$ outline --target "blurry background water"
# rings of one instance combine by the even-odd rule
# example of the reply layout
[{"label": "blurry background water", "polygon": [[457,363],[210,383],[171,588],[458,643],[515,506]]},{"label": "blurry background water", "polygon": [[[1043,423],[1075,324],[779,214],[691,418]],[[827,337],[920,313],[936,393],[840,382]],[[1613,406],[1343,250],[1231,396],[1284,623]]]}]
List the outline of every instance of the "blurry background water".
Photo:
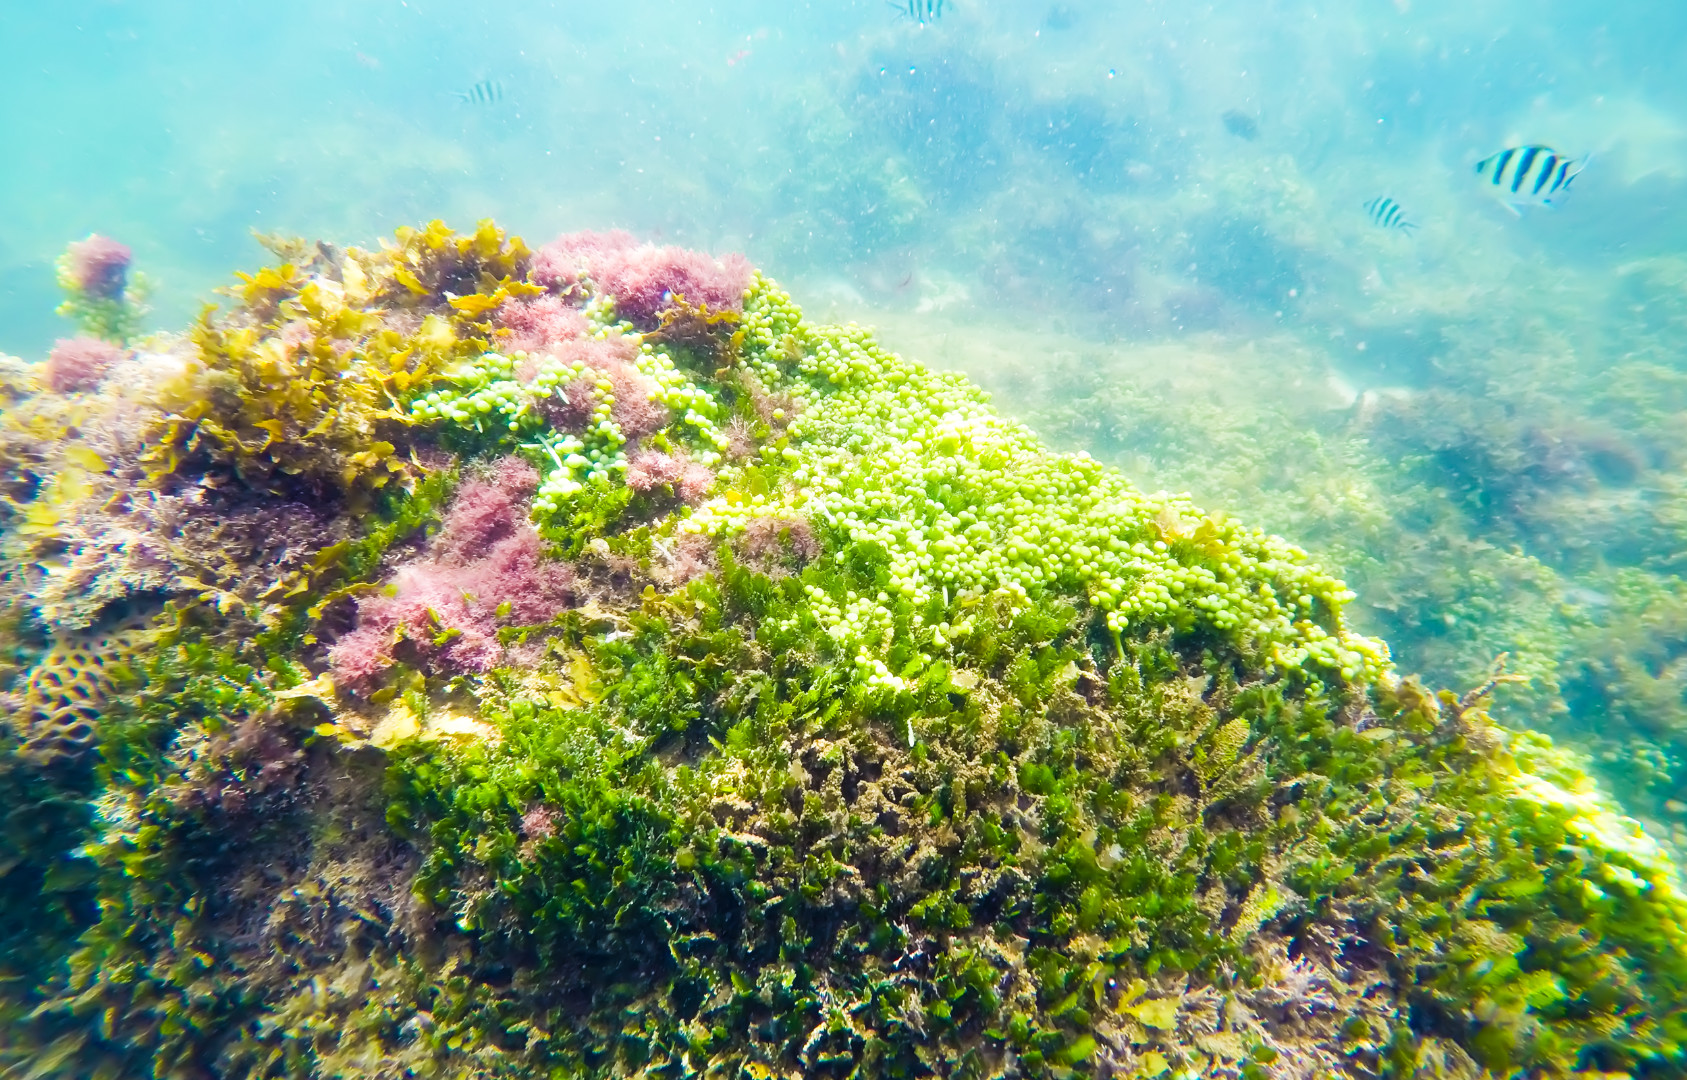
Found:
[{"label": "blurry background water", "polygon": [[[253,229],[370,245],[398,225],[440,217],[460,227],[489,215],[538,243],[565,229],[617,227],[694,247],[743,250],[818,316],[874,322],[902,352],[974,375],[1052,441],[1119,463],[1144,487],[1177,490],[1294,538],[1348,575],[1362,629],[1389,637],[1402,668],[1462,689],[1481,681],[1503,651],[1533,682],[1504,692],[1502,716],[1547,730],[1587,752],[1632,809],[1687,849],[1687,245],[1687,7],[1560,0],[1169,3],[1165,0],[777,4],[302,2],[270,5],[111,1],[9,6],[0,24],[0,349],[35,359],[62,333],[51,261],[67,241],[97,231],[129,243],[153,284],[154,328],[181,327],[231,271],[260,260]],[[1561,206],[1512,212],[1484,192],[1471,167],[1495,151],[1533,141],[1593,160]],[[1391,197],[1415,231],[1379,227],[1363,204]]]}]

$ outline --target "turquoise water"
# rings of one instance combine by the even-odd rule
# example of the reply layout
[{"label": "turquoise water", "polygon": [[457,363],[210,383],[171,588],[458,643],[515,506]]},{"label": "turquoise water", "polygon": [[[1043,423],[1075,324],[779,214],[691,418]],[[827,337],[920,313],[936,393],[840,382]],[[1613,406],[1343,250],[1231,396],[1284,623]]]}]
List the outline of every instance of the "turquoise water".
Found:
[{"label": "turquoise water", "polygon": [[[1360,5],[952,4],[925,26],[880,0],[824,5],[499,5],[497,12],[427,2],[326,5],[76,4],[6,15],[0,54],[1,140],[9,165],[0,176],[0,344],[16,352],[41,349],[54,335],[50,262],[66,239],[97,229],[129,242],[158,283],[158,324],[175,326],[251,252],[252,228],[368,242],[397,224],[437,216],[456,221],[492,215],[534,238],[586,224],[738,248],[785,275],[838,275],[876,305],[899,302],[906,275],[956,274],[985,309],[1037,300],[1133,333],[1169,321],[1141,286],[1144,275],[1217,289],[1217,301],[1265,302],[1289,278],[1351,271],[1362,238],[1316,235],[1354,221],[1367,198],[1391,194],[1432,233],[1458,234],[1465,244],[1388,255],[1412,268],[1490,249],[1572,271],[1678,247],[1687,216],[1680,60],[1687,15],[1660,4],[1613,12],[1592,4],[1365,3]],[[1476,193],[1471,163],[1521,139],[1602,156],[1578,182],[1574,206],[1512,222]],[[1286,169],[1297,183],[1296,219],[1253,230],[1254,202]],[[502,101],[472,106],[454,97],[484,79],[501,84]],[[1224,114],[1248,117],[1257,138],[1230,135]]]},{"label": "turquoise water", "polygon": [[[234,269],[259,262],[253,230],[370,245],[397,226],[438,217],[462,228],[486,216],[538,243],[563,230],[614,227],[703,249],[743,251],[820,313],[875,322],[910,355],[969,372],[1053,440],[1121,463],[1144,487],[1178,490],[1294,537],[1349,576],[1363,628],[1389,637],[1402,667],[1454,687],[1479,682],[1502,652],[1533,681],[1504,700],[1512,722],[1550,728],[1603,763],[1634,809],[1687,839],[1675,818],[1687,725],[1687,598],[1678,581],[1687,530],[1682,411],[1687,408],[1687,11],[1671,5],[1570,3],[948,4],[924,23],[884,1],[816,5],[506,4],[489,7],[385,1],[359,5],[74,4],[4,14],[0,52],[0,350],[36,360],[69,326],[57,316],[53,261],[66,242],[96,231],[128,243],[152,285],[150,329],[182,327]],[[1473,165],[1500,150],[1536,142],[1588,163],[1561,205],[1511,211],[1483,189]],[[1379,228],[1363,206],[1390,197],[1416,230]]]}]

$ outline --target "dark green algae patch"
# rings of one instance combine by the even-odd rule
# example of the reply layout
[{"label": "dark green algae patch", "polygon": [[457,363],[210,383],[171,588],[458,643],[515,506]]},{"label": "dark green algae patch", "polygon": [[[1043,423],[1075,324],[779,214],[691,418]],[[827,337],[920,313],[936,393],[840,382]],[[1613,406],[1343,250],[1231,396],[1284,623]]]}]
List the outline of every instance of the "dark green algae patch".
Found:
[{"label": "dark green algae patch", "polygon": [[5,677],[13,706],[0,763],[0,1063],[26,1077],[1125,1076],[1678,1076],[1687,1070],[1687,902],[1666,856],[1544,738],[1499,729],[1485,714],[1486,690],[1435,694],[1391,671],[1384,647],[1345,629],[1346,590],[1291,546],[1167,496],[1146,496],[1084,456],[1052,455],[963,380],[902,361],[858,327],[811,326],[775,284],[732,261],[585,235],[532,252],[488,223],[462,236],[435,223],[374,252],[272,241],[283,264],[241,278],[228,311],[134,348],[103,383],[61,393],[20,360],[4,371]]}]

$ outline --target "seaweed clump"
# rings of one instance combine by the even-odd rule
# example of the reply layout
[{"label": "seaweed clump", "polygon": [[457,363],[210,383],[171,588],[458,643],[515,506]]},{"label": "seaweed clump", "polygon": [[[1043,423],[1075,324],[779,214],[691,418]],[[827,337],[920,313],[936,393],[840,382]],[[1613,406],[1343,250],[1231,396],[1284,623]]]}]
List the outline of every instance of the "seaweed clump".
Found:
[{"label": "seaweed clump", "polygon": [[132,252],[128,246],[104,236],[92,234],[84,240],[71,243],[57,262],[58,282],[67,295],[57,312],[77,322],[85,331],[96,339],[125,344],[136,335],[147,310],[144,302],[149,286],[141,274],[130,275]]},{"label": "seaweed clump", "polygon": [[[88,489],[129,468],[159,497],[310,515],[322,529],[287,552],[249,552],[209,531],[197,550],[163,552],[204,575],[148,578],[158,617],[86,716],[94,768],[57,779],[8,742],[9,814],[77,783],[98,811],[58,841],[18,840],[29,883],[71,865],[77,902],[55,907],[70,959],[39,956],[3,985],[4,1059],[43,1075],[880,1076],[1466,1076],[1678,1071],[1687,1065],[1687,905],[1669,859],[1541,737],[1504,731],[1485,712],[1492,683],[1460,696],[1397,677],[1383,645],[1347,627],[1348,590],[1289,543],[1131,484],[1086,456],[1051,453],[969,384],[886,352],[863,327],[810,325],[787,294],[741,261],[584,235],[532,252],[488,223],[464,237],[436,223],[377,253],[277,242],[285,263],[243,278],[231,313],[205,317],[146,392],[123,397],[133,439],[83,465]],[[7,542],[64,547],[106,521],[107,502],[40,486],[17,494]],[[17,638],[45,634],[37,584],[9,592]]]}]

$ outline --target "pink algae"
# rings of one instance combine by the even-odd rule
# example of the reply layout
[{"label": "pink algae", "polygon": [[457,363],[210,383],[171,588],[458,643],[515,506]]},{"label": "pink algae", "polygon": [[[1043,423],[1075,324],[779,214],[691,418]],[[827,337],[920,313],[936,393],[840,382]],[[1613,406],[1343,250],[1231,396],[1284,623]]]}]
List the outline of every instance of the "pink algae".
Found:
[{"label": "pink algae", "polygon": [[122,300],[126,284],[126,275],[132,260],[132,252],[128,246],[98,234],[92,234],[85,240],[71,243],[67,250],[69,272],[77,288],[88,295],[104,299]]},{"label": "pink algae", "polygon": [[641,493],[667,488],[684,503],[695,503],[709,490],[715,479],[714,473],[702,464],[690,460],[683,452],[671,454],[653,450],[645,450],[636,454],[630,459],[626,477],[627,486]]},{"label": "pink algae", "polygon": [[69,339],[61,339],[55,343],[43,368],[43,378],[48,388],[57,393],[65,393],[95,389],[101,384],[108,370],[125,356],[125,351],[113,343],[90,337],[77,337]]},{"label": "pink algae", "polygon": [[611,407],[611,416],[628,440],[635,440],[656,431],[665,426],[669,419],[668,409],[652,397],[659,389],[655,381],[630,364],[622,363],[610,368],[607,372],[615,399]]},{"label": "pink algae", "polygon": [[535,282],[554,288],[569,288],[585,275],[616,300],[616,312],[646,331],[659,325],[661,313],[681,300],[692,307],[706,306],[712,311],[729,310],[742,311],[742,295],[752,279],[753,267],[742,254],[729,254],[717,259],[707,254],[678,247],[639,243],[625,231],[605,233],[582,232],[562,236],[536,253],[532,269]]},{"label": "pink algae", "polygon": [[538,486],[539,475],[532,466],[514,457],[501,460],[488,477],[466,482],[455,496],[440,532],[433,541],[431,553],[436,560],[458,565],[465,565],[487,557],[495,545],[527,526],[522,504]]},{"label": "pink algae", "polygon": [[584,315],[560,296],[545,295],[528,299],[506,301],[499,310],[498,317],[501,324],[510,334],[505,347],[512,351],[536,352],[585,336],[587,326]]},{"label": "pink algae", "polygon": [[634,361],[637,351],[630,341],[617,334],[604,339],[582,337],[556,344],[546,350],[548,355],[567,364],[578,362],[584,365],[582,377],[576,378],[539,403],[539,410],[553,426],[560,430],[579,431],[587,424],[596,403],[592,386],[600,376],[609,380],[614,401],[611,406],[611,416],[629,442],[657,431],[670,420],[668,409],[652,397],[660,389],[655,381],[638,369]]},{"label": "pink algae", "polygon": [[510,457],[499,464],[488,478],[465,482],[449,509],[442,529],[423,558],[399,567],[390,579],[388,594],[365,597],[358,602],[358,626],[331,647],[329,657],[336,676],[347,684],[367,683],[401,658],[435,670],[486,672],[504,660],[506,651],[496,636],[500,625],[541,625],[575,602],[575,578],[569,565],[544,557],[541,539],[527,520],[525,503],[538,483],[538,475],[530,466]]}]

